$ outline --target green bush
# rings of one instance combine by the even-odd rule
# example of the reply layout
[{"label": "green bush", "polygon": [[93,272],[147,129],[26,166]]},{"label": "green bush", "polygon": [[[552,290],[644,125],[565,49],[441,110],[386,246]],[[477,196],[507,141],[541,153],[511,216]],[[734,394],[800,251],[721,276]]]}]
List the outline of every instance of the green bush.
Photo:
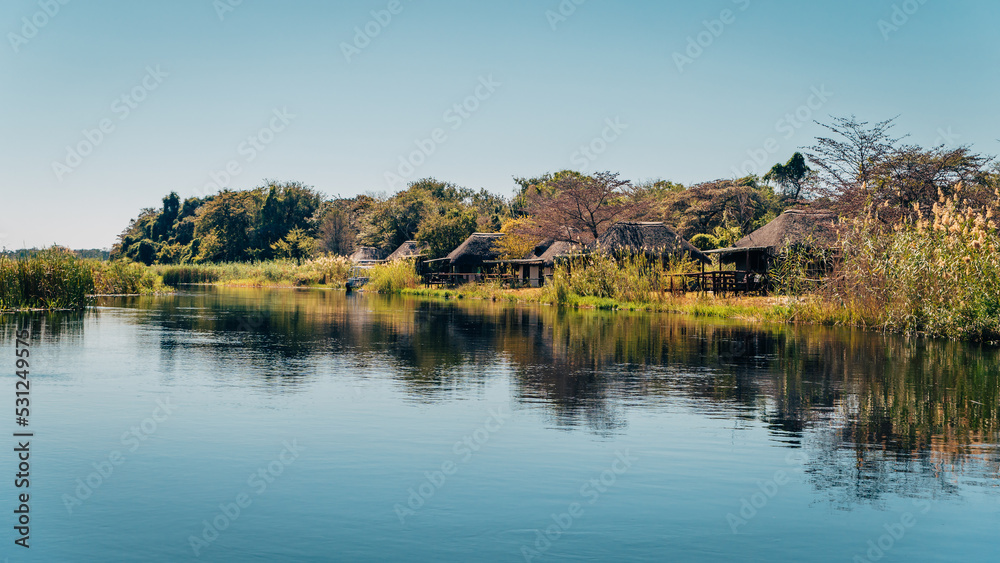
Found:
[{"label": "green bush", "polygon": [[720,248],[720,240],[715,236],[708,234],[698,234],[690,239],[691,244],[700,250],[704,251],[713,250]]},{"label": "green bush", "polygon": [[135,294],[155,291],[157,284],[156,276],[142,265],[123,261],[105,262],[92,259],[81,259],[72,252],[56,247],[35,253],[30,256],[16,259],[0,256],[0,310],[13,310],[29,308],[48,309],[83,309],[94,294]]},{"label": "green bush", "polygon": [[610,299],[618,302],[645,303],[663,299],[663,290],[670,288],[670,275],[695,271],[698,264],[685,259],[675,258],[666,263],[642,254],[616,257],[605,253],[594,253],[556,266],[551,282],[545,286],[544,297],[546,301],[563,304],[573,303],[582,298]]},{"label": "green bush", "polygon": [[369,271],[369,280],[365,287],[366,290],[381,293],[399,293],[404,289],[410,289],[418,287],[420,279],[412,260],[401,260],[373,266]]},{"label": "green bush", "polygon": [[850,223],[842,241],[842,258],[837,270],[826,285],[826,296],[833,304],[848,310],[852,323],[900,332],[979,340],[1000,340],[1000,234],[992,211],[966,207],[957,197],[935,204],[931,217],[901,222],[888,230],[875,215]]}]

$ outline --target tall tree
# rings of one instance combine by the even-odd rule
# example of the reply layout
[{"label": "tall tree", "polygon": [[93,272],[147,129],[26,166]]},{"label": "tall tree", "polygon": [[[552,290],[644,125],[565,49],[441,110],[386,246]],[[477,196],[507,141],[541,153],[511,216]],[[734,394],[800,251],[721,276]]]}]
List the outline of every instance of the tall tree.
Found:
[{"label": "tall tree", "polygon": [[800,152],[795,152],[786,164],[776,163],[762,179],[766,181],[773,181],[782,189],[784,196],[792,200],[798,200],[803,193],[807,179],[812,170],[807,166],[805,158]]},{"label": "tall tree", "polygon": [[225,190],[216,195],[199,209],[194,236],[201,239],[198,262],[241,261],[256,258],[252,242],[254,235],[253,229],[257,224],[261,205],[265,196],[261,188],[248,191],[237,191]]},{"label": "tall tree", "polygon": [[573,172],[564,172],[555,175],[552,180],[530,189],[527,195],[528,204],[527,211],[532,219],[532,225],[525,234],[532,235],[542,238],[569,239],[587,243],[595,240],[616,221],[635,219],[641,212],[641,204],[632,197],[633,186],[629,181],[619,179],[619,174],[606,171],[587,176]]},{"label": "tall tree", "polygon": [[847,117],[835,117],[830,124],[815,122],[833,133],[835,137],[818,137],[815,144],[809,148],[808,156],[811,162],[817,166],[820,178],[827,187],[830,195],[836,197],[851,193],[872,181],[878,167],[897,152],[900,141],[906,137],[893,137],[890,131],[895,125],[896,117],[876,123],[872,125],[865,121],[859,121],[855,115]]},{"label": "tall tree", "polygon": [[683,237],[690,238],[697,234],[712,234],[717,237],[723,232],[726,238],[733,236],[739,238],[764,224],[775,217],[783,210],[784,206],[771,187],[758,181],[755,175],[737,180],[724,179],[694,185],[668,198],[663,219],[674,226]]},{"label": "tall tree", "polygon": [[473,209],[461,210],[455,208],[445,213],[433,215],[424,220],[415,236],[416,240],[427,243],[428,247],[428,253],[431,258],[439,258],[445,256],[457,247],[477,230],[477,214]]}]

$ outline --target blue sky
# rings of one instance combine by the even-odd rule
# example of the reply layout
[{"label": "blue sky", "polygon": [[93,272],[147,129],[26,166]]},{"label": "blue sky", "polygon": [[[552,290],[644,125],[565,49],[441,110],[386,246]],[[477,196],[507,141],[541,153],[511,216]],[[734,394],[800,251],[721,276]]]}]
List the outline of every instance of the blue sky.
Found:
[{"label": "blue sky", "polygon": [[900,114],[898,130],[920,144],[971,144],[979,153],[1000,154],[997,99],[1000,88],[1000,45],[995,30],[1000,4],[992,0],[672,1],[549,0],[478,3],[441,0],[356,1],[176,0],[171,2],[7,0],[0,16],[0,130],[0,245],[10,248],[58,243],[74,247],[110,247],[129,220],[173,190],[185,197],[215,191],[214,185],[248,189],[269,179],[301,181],[331,195],[391,192],[403,181],[429,176],[509,196],[515,177],[564,169],[613,170],[634,181],[661,178],[687,183],[734,176],[742,170],[762,172],[812,141],[819,128],[809,120],[853,113],[872,122]]}]

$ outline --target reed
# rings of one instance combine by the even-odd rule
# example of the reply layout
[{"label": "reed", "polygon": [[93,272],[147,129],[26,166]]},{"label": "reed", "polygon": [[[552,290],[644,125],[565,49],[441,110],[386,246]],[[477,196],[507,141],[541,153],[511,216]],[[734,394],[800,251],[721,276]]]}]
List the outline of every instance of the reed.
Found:
[{"label": "reed", "polygon": [[292,260],[279,260],[251,263],[231,263],[166,266],[154,266],[157,273],[162,276],[164,284],[173,287],[184,284],[219,284],[231,286],[267,287],[312,286],[316,285],[343,286],[347,279],[351,264],[346,257],[327,255],[299,264]]},{"label": "reed", "polygon": [[41,309],[83,309],[94,294],[127,294],[150,293],[157,289],[158,281],[155,275],[141,265],[123,262],[104,262],[92,259],[81,259],[69,250],[54,247],[30,255],[16,258],[0,256],[0,310]]},{"label": "reed", "polygon": [[821,291],[821,296],[834,306],[843,309],[846,323],[897,332],[974,340],[1000,340],[1000,235],[993,209],[976,209],[962,201],[960,192],[952,198],[941,197],[927,218],[918,212],[916,220],[905,220],[887,229],[875,213],[850,223],[841,243],[843,255],[840,265]]},{"label": "reed", "polygon": [[419,286],[420,278],[412,260],[399,260],[373,266],[369,271],[369,280],[365,286],[365,290],[385,294],[398,294],[407,289],[413,289]]},{"label": "reed", "polygon": [[583,298],[604,299],[616,302],[645,304],[659,302],[672,298],[664,291],[670,288],[671,275],[696,271],[696,263],[682,259],[673,259],[665,264],[659,259],[640,254],[617,257],[602,253],[595,253],[590,255],[576,258],[555,268],[551,282],[546,286],[543,300],[558,304],[573,304]]}]

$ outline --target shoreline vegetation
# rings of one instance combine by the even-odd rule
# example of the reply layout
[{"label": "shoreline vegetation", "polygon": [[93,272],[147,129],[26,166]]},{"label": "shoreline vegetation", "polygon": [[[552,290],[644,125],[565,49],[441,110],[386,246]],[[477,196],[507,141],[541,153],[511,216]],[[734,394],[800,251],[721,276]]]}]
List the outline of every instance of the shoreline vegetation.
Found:
[{"label": "shoreline vegetation", "polygon": [[[0,310],[84,308],[95,295],[151,294],[189,283],[242,287],[343,288],[350,277],[368,278],[363,291],[429,298],[483,299],[582,308],[655,311],[760,322],[811,323],[971,341],[1000,342],[1000,163],[966,148],[908,146],[892,133],[893,119],[871,124],[850,115],[822,125],[829,134],[764,174],[684,185],[660,179],[633,183],[609,171],[588,174],[567,170],[514,180],[516,187],[511,198],[430,178],[416,180],[397,193],[331,198],[302,183],[270,181],[259,187],[182,199],[174,191],[162,199],[162,207],[144,209],[123,230],[105,262],[60,248],[0,253]],[[709,261],[708,272],[728,271],[712,280],[732,280],[732,291],[766,291],[769,296],[732,297],[696,292],[693,272],[705,266],[687,260]],[[453,289],[423,289],[421,283],[448,283],[459,278],[480,281]],[[658,225],[659,238],[620,225]],[[529,278],[538,289],[507,288],[499,279],[522,285]],[[417,257],[384,262],[389,253],[410,256]],[[601,241],[621,232],[608,249]],[[544,248],[570,248],[548,256]]]},{"label": "shoreline vegetation", "polygon": [[[665,265],[640,256],[616,259],[604,254],[594,254],[557,266],[550,282],[539,288],[511,288],[495,280],[442,289],[423,287],[412,259],[371,266],[364,291],[439,300],[465,299],[585,309],[655,312],[758,323],[813,324],[984,342],[1000,341],[1000,234],[991,225],[993,216],[960,209],[957,198],[935,205],[932,217],[899,224],[887,235],[869,218],[847,225],[840,243],[842,257],[833,273],[820,284],[806,279],[807,269],[793,265],[809,258],[789,256],[782,271],[774,271],[775,290],[772,295],[721,296],[666,291],[668,275],[694,271],[695,263],[681,262]],[[188,283],[240,288],[344,289],[353,264],[343,256],[324,256],[299,263],[293,260],[169,266],[80,258],[65,249],[55,247],[16,259],[0,256],[0,311],[82,309],[96,296],[165,293]]]},{"label": "shoreline vegetation", "polygon": [[83,309],[97,295],[124,295],[149,294],[164,290],[161,281],[150,269],[141,264],[125,261],[104,261],[92,258],[81,258],[71,251],[60,247],[54,247],[23,256],[11,257],[0,255],[0,311],[39,310],[64,310]]}]

